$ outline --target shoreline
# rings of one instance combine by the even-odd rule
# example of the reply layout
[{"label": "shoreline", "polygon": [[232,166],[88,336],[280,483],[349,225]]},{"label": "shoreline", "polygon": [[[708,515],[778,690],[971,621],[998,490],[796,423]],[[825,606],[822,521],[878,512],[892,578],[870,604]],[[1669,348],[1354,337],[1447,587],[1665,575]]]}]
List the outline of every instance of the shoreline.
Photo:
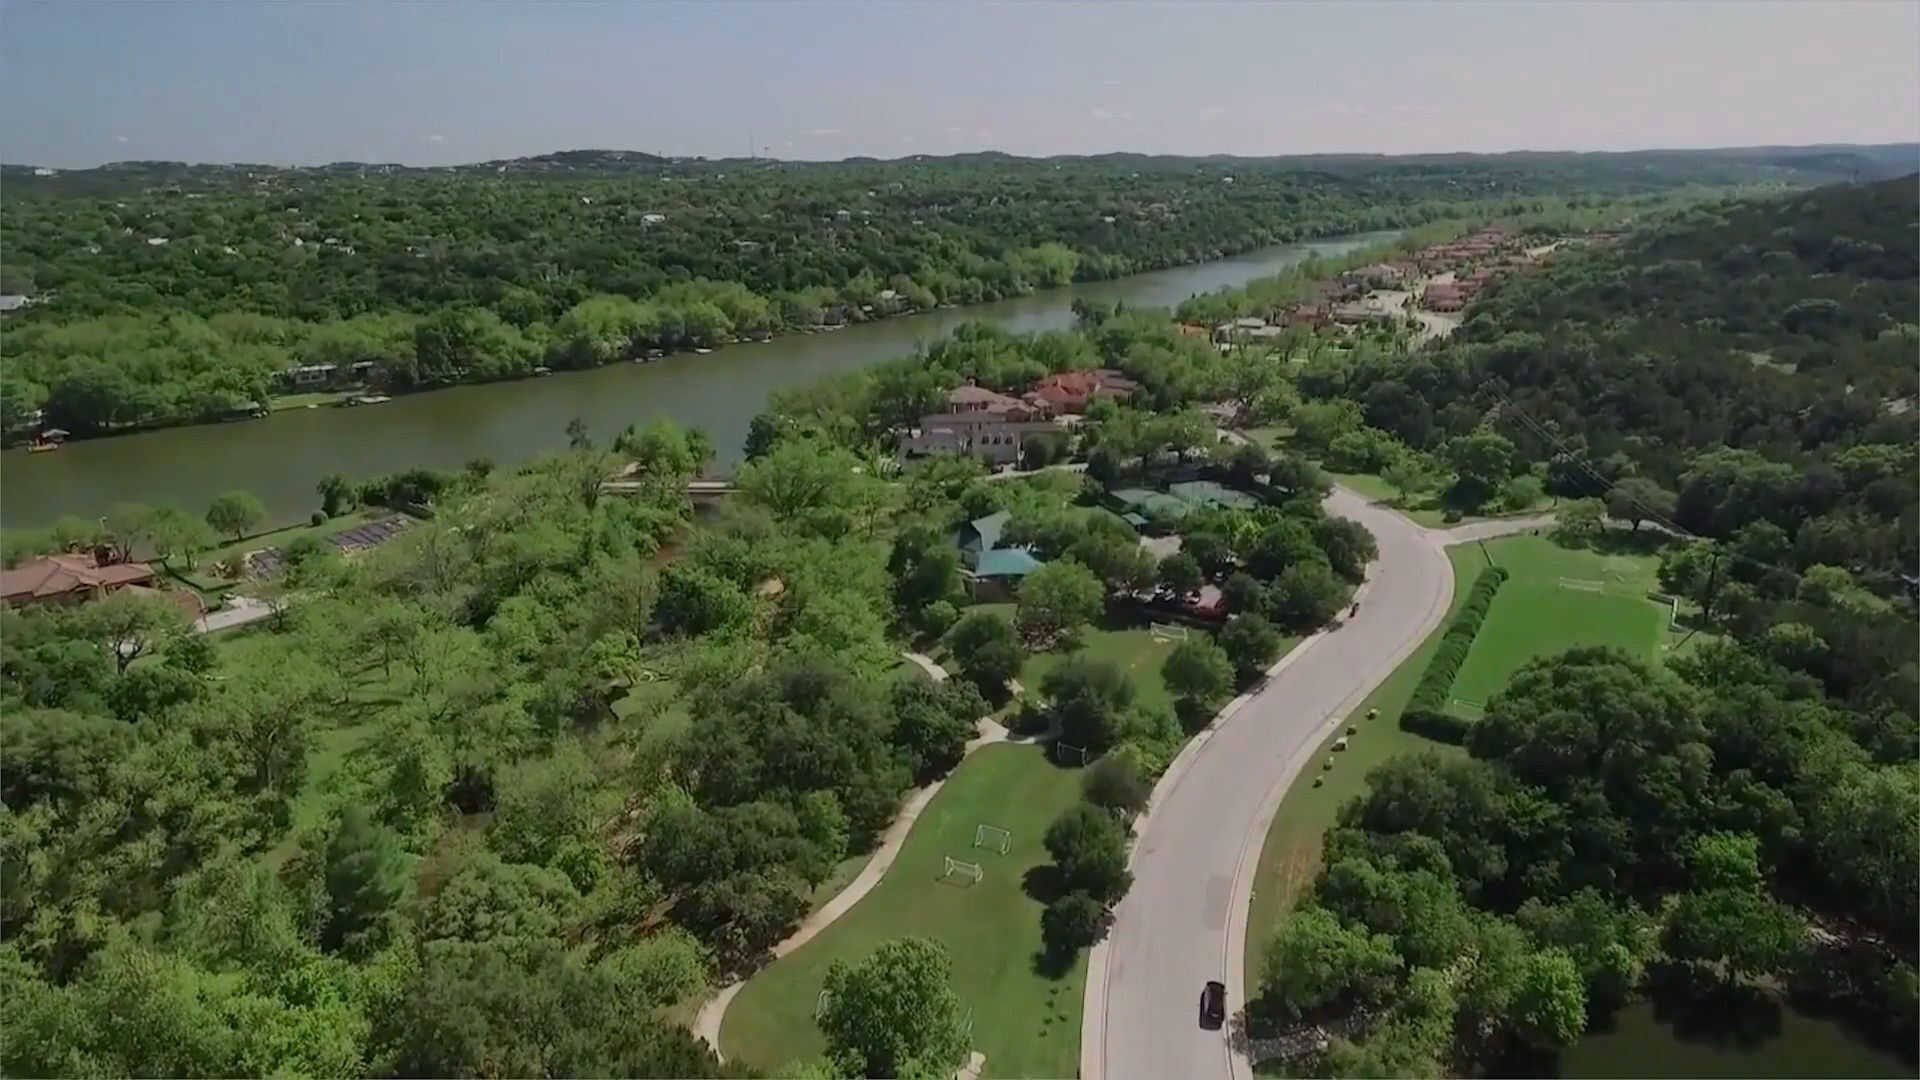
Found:
[{"label": "shoreline", "polygon": [[[757,337],[730,338],[707,345],[658,350],[661,355],[625,358],[588,366],[535,368],[521,374],[499,378],[462,381],[403,390],[389,388],[379,391],[394,401],[447,390],[516,383],[534,379],[592,371],[627,363],[648,365],[724,347],[773,343],[794,338],[838,332],[854,327],[872,325],[943,311],[958,311],[1038,296],[1078,286],[1114,282],[1156,273],[1185,269],[1226,261],[1271,248],[1301,246],[1378,232],[1405,232],[1421,224],[1358,233],[1319,232],[1294,240],[1262,243],[1232,250],[1218,250],[1206,258],[1137,269],[1126,275],[1097,278],[1077,278],[1065,283],[963,304],[940,304],[928,309],[912,308],[841,323],[782,329]],[[88,435],[71,434],[62,443],[86,443],[182,428],[219,427],[270,419],[276,414],[342,407],[339,402],[277,408],[271,395],[266,403],[267,415],[160,422],[134,425]],[[26,450],[33,440],[26,438],[0,446],[0,451]],[[294,391],[278,397],[291,397],[316,391]],[[349,387],[336,392],[343,396],[355,392]]]}]

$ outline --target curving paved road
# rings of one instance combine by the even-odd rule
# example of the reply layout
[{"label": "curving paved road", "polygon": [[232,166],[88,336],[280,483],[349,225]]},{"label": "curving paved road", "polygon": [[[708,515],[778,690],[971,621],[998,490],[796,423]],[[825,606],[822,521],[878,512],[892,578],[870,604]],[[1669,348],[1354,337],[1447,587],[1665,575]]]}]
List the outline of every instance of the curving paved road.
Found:
[{"label": "curving paved road", "polygon": [[1441,622],[1452,597],[1452,575],[1446,544],[1534,528],[1542,519],[1491,522],[1451,531],[1428,530],[1345,489],[1336,489],[1326,502],[1330,513],[1359,521],[1374,533],[1381,554],[1369,571],[1358,616],[1304,642],[1278,664],[1263,687],[1234,706],[1180,755],[1157,790],[1133,855],[1134,887],[1118,907],[1111,935],[1092,957],[1082,1052],[1082,1080],[1249,1077],[1250,1063],[1230,1049],[1227,1031],[1204,1031],[1198,1024],[1198,997],[1205,981],[1222,980],[1229,989],[1229,1010],[1237,1012],[1247,999],[1242,960],[1252,878],[1268,823],[1287,788],[1329,732]]}]

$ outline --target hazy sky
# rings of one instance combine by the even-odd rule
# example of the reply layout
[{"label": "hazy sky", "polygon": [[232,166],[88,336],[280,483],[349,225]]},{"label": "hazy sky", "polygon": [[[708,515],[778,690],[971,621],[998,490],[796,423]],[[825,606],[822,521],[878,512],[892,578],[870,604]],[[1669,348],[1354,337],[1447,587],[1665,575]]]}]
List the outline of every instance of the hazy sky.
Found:
[{"label": "hazy sky", "polygon": [[304,164],[348,159],[443,164],[586,147],[725,156],[756,146],[781,157],[893,156],[990,148],[1031,155],[1132,150],[1181,153],[1431,152],[1908,141],[1920,139],[1920,0],[1603,3],[902,3],[308,3],[261,0],[225,4],[0,0],[0,160],[71,167],[135,158]]}]

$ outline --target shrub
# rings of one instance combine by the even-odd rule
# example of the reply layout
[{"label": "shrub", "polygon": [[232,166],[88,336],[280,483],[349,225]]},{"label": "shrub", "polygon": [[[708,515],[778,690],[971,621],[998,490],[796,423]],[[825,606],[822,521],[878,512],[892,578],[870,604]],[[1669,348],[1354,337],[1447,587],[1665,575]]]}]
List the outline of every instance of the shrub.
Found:
[{"label": "shrub", "polygon": [[1453,714],[1430,710],[1410,708],[1403,712],[1399,720],[1400,726],[1405,730],[1437,741],[1454,745],[1463,745],[1472,722]]},{"label": "shrub", "polygon": [[315,510],[310,515],[310,526],[317,527],[323,525],[328,519],[328,514],[323,510]]},{"label": "shrub", "polygon": [[1108,910],[1095,898],[1083,891],[1074,891],[1061,896],[1048,904],[1042,915],[1043,940],[1048,953],[1063,958],[1093,944],[1105,933],[1108,921]]},{"label": "shrub", "polygon": [[1465,602],[1446,631],[1439,646],[1422,675],[1402,715],[1402,726],[1414,731],[1416,722],[1435,726],[1443,730],[1447,725],[1426,717],[1410,720],[1411,714],[1443,714],[1449,702],[1451,689],[1458,671],[1475,639],[1498,590],[1509,574],[1502,567],[1488,567],[1475,581]]},{"label": "shrub", "polygon": [[1129,756],[1115,754],[1103,757],[1086,770],[1082,777],[1083,796],[1089,803],[1131,816],[1144,809],[1151,795],[1152,786],[1143,775],[1139,764]]}]

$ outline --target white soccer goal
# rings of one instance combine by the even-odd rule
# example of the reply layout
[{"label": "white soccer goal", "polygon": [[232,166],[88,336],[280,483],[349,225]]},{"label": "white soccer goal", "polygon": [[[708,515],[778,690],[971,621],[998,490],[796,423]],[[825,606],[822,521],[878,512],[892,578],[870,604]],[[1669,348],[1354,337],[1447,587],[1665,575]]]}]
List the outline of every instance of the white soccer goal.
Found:
[{"label": "white soccer goal", "polygon": [[943,857],[943,867],[942,880],[952,877],[962,877],[969,878],[976,885],[982,881],[984,876],[984,869],[980,864],[957,860],[950,857]]},{"label": "white soccer goal", "polygon": [[1474,699],[1454,697],[1450,700],[1452,708],[1467,718],[1476,718],[1485,714],[1485,702]]},{"label": "white soccer goal", "polygon": [[1605,590],[1605,582],[1594,580],[1574,579],[1562,577],[1558,579],[1559,587],[1576,591],[1599,592]]},{"label": "white soccer goal", "polygon": [[831,997],[831,992],[823,988],[817,995],[814,1013],[814,1020],[819,1020],[827,1010]]},{"label": "white soccer goal", "polygon": [[1066,743],[1062,741],[1055,741],[1054,746],[1056,760],[1062,763],[1071,762],[1083,765],[1089,760],[1089,754],[1087,748]]},{"label": "white soccer goal", "polygon": [[1150,636],[1153,640],[1186,642],[1189,638],[1189,632],[1187,627],[1178,624],[1152,623],[1150,630]]},{"label": "white soccer goal", "polygon": [[1011,832],[1007,829],[982,823],[977,825],[972,845],[977,848],[989,847],[1004,855],[1010,850]]}]

